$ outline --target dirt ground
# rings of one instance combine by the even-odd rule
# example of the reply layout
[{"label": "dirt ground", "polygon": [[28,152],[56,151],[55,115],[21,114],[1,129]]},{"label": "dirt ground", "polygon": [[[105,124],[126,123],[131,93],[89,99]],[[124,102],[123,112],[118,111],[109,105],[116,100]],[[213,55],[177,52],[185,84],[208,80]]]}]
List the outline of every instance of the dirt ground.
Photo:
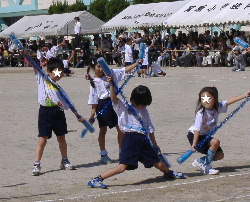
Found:
[{"label": "dirt ground", "polygon": [[[153,102],[148,108],[156,130],[156,138],[161,149],[171,163],[173,170],[185,172],[186,178],[165,181],[159,171],[153,168],[145,169],[141,164],[136,171],[128,171],[105,180],[105,184],[109,185],[109,189],[94,189],[87,186],[89,180],[117,164],[104,165],[99,162],[98,129],[97,123],[94,124],[96,132],[92,134],[87,134],[85,138],[80,138],[79,135],[84,126],[76,120],[71,111],[66,111],[68,129],[72,131],[67,134],[69,160],[76,166],[76,170],[60,170],[60,154],[55,136],[47,144],[42,160],[42,176],[32,176],[32,170],[37,140],[37,118],[39,105],[37,101],[37,87],[32,68],[0,68],[0,122],[1,126],[0,147],[1,164],[0,169],[1,180],[0,187],[0,201],[29,202],[44,202],[65,201],[69,202],[82,201],[115,202],[119,201],[156,202],[194,202],[214,202],[221,201],[230,202],[250,200],[249,170],[250,166],[250,102],[230,120],[216,133],[215,137],[220,139],[226,157],[222,160],[212,163],[214,167],[220,170],[220,174],[216,176],[204,175],[190,165],[193,160],[201,156],[198,152],[194,154],[180,166],[176,160],[183,153],[190,148],[186,137],[188,128],[193,124],[195,107],[199,91],[206,86],[216,86],[219,91],[219,99],[224,100],[234,96],[242,94],[250,90],[250,67],[246,68],[246,72],[232,72],[229,67],[205,68],[192,67],[186,68],[180,67],[176,68],[170,67],[164,67],[167,75],[163,77],[139,78],[134,76],[124,89],[124,93],[129,100],[131,90],[141,83],[149,87],[153,96]],[[75,75],[63,78],[59,83],[68,94],[79,112],[87,119],[90,114],[90,108],[87,104],[89,89],[89,81],[85,80],[86,68],[81,69],[75,69]],[[118,148],[116,131],[113,129],[108,131],[106,138],[107,148],[112,159],[118,159]],[[242,102],[242,101],[229,106],[228,113],[220,115],[220,122]]]}]

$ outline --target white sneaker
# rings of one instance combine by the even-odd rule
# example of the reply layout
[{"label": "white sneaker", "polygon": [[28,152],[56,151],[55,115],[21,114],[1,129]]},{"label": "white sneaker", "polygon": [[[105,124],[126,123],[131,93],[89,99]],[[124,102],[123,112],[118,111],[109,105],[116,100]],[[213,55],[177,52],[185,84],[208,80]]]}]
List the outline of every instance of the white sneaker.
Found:
[{"label": "white sneaker", "polygon": [[66,161],[62,160],[61,163],[60,169],[61,167],[61,169],[74,170],[75,168],[74,164],[73,166],[67,159]]},{"label": "white sneaker", "polygon": [[107,156],[109,155],[105,155],[103,156],[102,156],[100,161],[103,163],[108,164],[109,164],[113,161]]},{"label": "white sneaker", "polygon": [[192,166],[197,168],[202,169],[203,166],[204,168],[204,164],[199,162],[198,161],[196,158],[192,164]]},{"label": "white sneaker", "polygon": [[41,167],[40,164],[34,164],[34,167],[32,172],[34,176],[39,176],[41,171]]},{"label": "white sneaker", "polygon": [[205,166],[201,169],[202,173],[211,175],[215,175],[219,174],[219,170],[217,170],[211,167],[213,166],[210,165],[206,165],[208,166]]}]

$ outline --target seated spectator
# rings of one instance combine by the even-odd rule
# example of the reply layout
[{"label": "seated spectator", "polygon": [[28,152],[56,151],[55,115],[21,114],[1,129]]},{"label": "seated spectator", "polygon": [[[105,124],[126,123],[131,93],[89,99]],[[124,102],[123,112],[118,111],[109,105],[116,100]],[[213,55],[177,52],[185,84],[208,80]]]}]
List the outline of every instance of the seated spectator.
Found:
[{"label": "seated spectator", "polygon": [[195,56],[191,51],[191,45],[189,41],[187,45],[184,44],[183,47],[183,52],[181,56],[180,55],[179,60],[182,66],[186,67],[191,65],[191,61],[196,58],[195,57]]},{"label": "seated spectator", "polygon": [[4,65],[4,59],[3,54],[4,53],[0,52],[0,67],[3,67]]}]

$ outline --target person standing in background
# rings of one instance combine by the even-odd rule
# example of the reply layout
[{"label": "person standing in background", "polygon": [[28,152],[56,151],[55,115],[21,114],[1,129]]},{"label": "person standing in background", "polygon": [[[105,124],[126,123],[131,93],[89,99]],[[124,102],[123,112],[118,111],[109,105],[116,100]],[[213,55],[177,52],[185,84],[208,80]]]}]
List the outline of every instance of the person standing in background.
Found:
[{"label": "person standing in background", "polygon": [[80,48],[81,38],[81,25],[80,18],[78,17],[73,18],[75,19],[74,29],[75,37],[75,48]]}]

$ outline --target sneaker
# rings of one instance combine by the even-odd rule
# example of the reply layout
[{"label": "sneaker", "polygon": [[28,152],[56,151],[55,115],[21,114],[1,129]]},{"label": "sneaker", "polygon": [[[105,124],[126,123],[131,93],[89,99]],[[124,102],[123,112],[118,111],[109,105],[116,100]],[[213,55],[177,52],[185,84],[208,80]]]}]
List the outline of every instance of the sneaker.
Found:
[{"label": "sneaker", "polygon": [[232,71],[235,71],[237,72],[241,69],[236,68],[232,69]]},{"label": "sneaker", "polygon": [[35,162],[34,167],[32,172],[33,174],[33,176],[39,176],[41,171],[41,167],[39,162],[38,164],[36,163]]},{"label": "sneaker", "polygon": [[206,165],[208,166],[203,166],[201,170],[202,173],[211,175],[215,175],[219,174],[219,170],[217,170],[211,167],[213,166],[210,165]]},{"label": "sneaker", "polygon": [[101,156],[101,161],[100,159],[101,162],[107,164],[109,164],[113,161],[107,156],[109,155],[105,155]]},{"label": "sneaker", "polygon": [[181,172],[177,172],[172,170],[171,169],[169,173],[164,173],[164,176],[162,176],[166,179],[175,179],[177,177],[183,179],[184,178],[184,174]]},{"label": "sneaker", "polygon": [[193,167],[198,167],[196,168],[202,169],[204,166],[204,164],[199,162],[198,161],[196,158],[192,164]]},{"label": "sneaker", "polygon": [[95,178],[90,181],[89,181],[87,185],[93,188],[108,188],[106,187],[108,186],[103,184],[103,180],[99,177]]},{"label": "sneaker", "polygon": [[62,160],[61,163],[60,169],[61,167],[61,169],[74,170],[75,169],[74,165],[73,165],[67,160]]}]

